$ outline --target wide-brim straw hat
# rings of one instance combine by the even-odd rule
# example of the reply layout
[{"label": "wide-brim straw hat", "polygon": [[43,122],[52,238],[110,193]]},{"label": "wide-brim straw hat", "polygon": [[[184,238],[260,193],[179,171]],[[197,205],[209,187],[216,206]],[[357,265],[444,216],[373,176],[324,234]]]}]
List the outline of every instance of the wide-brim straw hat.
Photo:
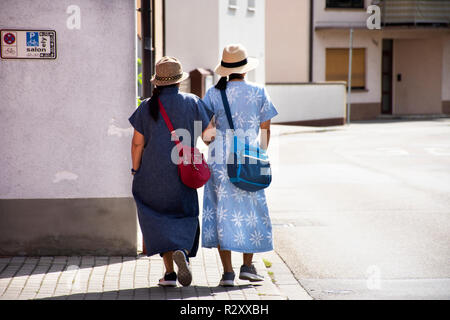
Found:
[{"label": "wide-brim straw hat", "polygon": [[224,48],[221,62],[216,66],[215,71],[219,76],[225,77],[231,74],[235,73],[242,74],[252,70],[256,68],[259,63],[258,59],[248,56],[246,48],[240,44],[230,44]]},{"label": "wide-brim straw hat", "polygon": [[151,81],[154,85],[159,86],[165,86],[179,83],[185,80],[189,77],[189,74],[183,71],[181,64],[177,58],[165,56],[158,61],[155,66],[155,74],[152,78]]}]

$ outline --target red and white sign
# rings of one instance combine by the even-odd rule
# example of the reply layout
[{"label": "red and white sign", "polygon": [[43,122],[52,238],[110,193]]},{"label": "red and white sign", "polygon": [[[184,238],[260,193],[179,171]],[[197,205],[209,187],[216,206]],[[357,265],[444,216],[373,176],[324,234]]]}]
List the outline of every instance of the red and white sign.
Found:
[{"label": "red and white sign", "polygon": [[15,34],[8,32],[10,33],[6,33],[3,38],[5,43],[8,45],[13,45],[15,42],[16,38]]},{"label": "red and white sign", "polygon": [[2,59],[56,59],[56,32],[52,30],[0,30],[0,55]]}]

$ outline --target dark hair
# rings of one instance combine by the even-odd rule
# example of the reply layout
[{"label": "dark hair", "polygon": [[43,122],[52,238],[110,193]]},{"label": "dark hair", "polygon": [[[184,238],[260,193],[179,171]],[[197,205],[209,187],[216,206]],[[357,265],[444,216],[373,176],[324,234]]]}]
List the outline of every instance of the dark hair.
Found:
[{"label": "dark hair", "polygon": [[227,77],[221,77],[217,84],[216,83],[215,88],[220,90],[224,90],[226,89],[228,80]]},{"label": "dark hair", "polygon": [[233,73],[228,76],[228,80],[227,77],[221,77],[215,87],[216,88],[220,90],[225,90],[227,86],[228,81],[236,79],[244,79],[244,74]]},{"label": "dark hair", "polygon": [[154,87],[149,103],[149,109],[151,117],[155,120],[156,122],[159,116],[159,106],[158,99],[162,89],[170,87],[175,87],[179,85],[177,84],[171,84],[173,85],[162,86],[158,86]]}]

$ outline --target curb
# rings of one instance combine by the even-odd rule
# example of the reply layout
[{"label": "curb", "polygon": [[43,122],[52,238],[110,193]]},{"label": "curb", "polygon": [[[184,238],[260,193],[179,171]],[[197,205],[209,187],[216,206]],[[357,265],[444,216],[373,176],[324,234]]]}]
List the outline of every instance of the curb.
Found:
[{"label": "curb", "polygon": [[[285,263],[281,258],[275,251],[271,251],[263,254],[261,260],[266,269],[267,273],[270,277],[272,282],[279,290],[281,295],[285,297],[285,299],[290,300],[313,300],[313,299],[302,286]],[[265,260],[266,262],[270,262],[271,266],[266,266],[263,261]]]},{"label": "curb", "polygon": [[340,126],[318,127],[295,126],[282,125],[278,124],[271,124],[271,136],[274,137],[299,134],[306,133],[320,133],[334,131],[340,131],[345,129],[344,125]]}]

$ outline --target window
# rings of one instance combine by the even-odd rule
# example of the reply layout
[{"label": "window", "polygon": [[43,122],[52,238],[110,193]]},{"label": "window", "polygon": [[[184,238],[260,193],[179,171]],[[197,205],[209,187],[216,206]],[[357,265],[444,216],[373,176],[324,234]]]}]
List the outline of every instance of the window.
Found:
[{"label": "window", "polygon": [[[348,81],[349,50],[346,48],[341,48],[337,49],[333,48],[326,48],[326,81]],[[365,89],[365,48],[354,48],[352,58],[352,89]]]},{"label": "window", "polygon": [[364,8],[364,0],[326,0],[326,8]]},{"label": "window", "polygon": [[253,12],[257,11],[256,10],[255,4],[255,0],[248,0],[248,8],[247,6],[248,11]]},{"label": "window", "polygon": [[234,10],[238,9],[237,2],[237,0],[229,0],[228,3],[228,8],[232,10]]}]

